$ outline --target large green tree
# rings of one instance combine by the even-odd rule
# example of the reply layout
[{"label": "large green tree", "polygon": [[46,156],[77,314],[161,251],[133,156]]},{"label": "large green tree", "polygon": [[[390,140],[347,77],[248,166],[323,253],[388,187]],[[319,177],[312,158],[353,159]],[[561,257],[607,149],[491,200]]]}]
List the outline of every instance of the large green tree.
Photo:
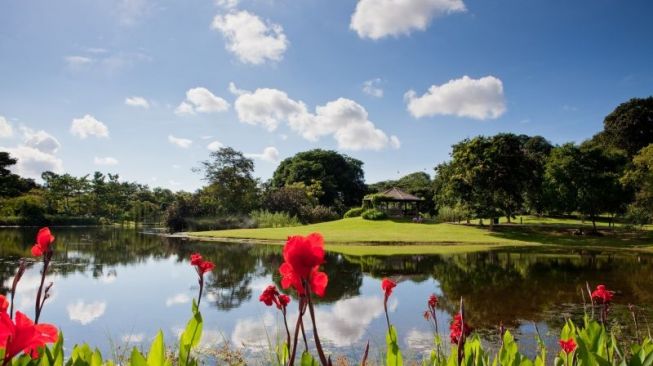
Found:
[{"label": "large green tree", "polygon": [[648,221],[653,215],[653,144],[650,144],[639,151],[639,153],[633,157],[632,162],[621,179],[622,184],[626,187],[634,191],[634,198],[633,207],[631,207],[631,211],[639,212],[645,215]]},{"label": "large green tree", "polygon": [[625,151],[629,157],[636,155],[639,150],[653,142],[653,96],[646,98],[634,98],[626,102],[621,104],[608,115],[604,120],[604,130],[594,137],[595,141],[609,147],[620,149]]},{"label": "large green tree", "polygon": [[247,214],[258,205],[258,181],[253,177],[254,165],[253,160],[244,156],[242,152],[237,151],[229,147],[224,147],[210,153],[210,159],[202,162],[200,168],[196,169],[204,174],[204,180],[210,184],[203,189],[202,193],[207,200],[207,204],[212,204],[215,209],[215,214]]},{"label": "large green tree", "polygon": [[523,153],[525,158],[524,166],[527,171],[526,178],[526,183],[524,186],[524,204],[527,211],[537,214],[543,214],[547,204],[547,197],[545,193],[543,183],[544,179],[545,165],[553,147],[550,142],[540,136],[529,137],[524,135],[521,135]]},{"label": "large green tree", "polygon": [[596,220],[601,213],[618,213],[624,209],[629,197],[619,181],[626,160],[625,156],[592,144],[579,146],[569,143],[553,149],[546,165],[545,176],[545,185],[549,195],[555,198],[550,200],[550,210],[559,212],[570,213],[576,211],[588,216],[592,220],[594,232],[596,230]]},{"label": "large green tree", "polygon": [[359,206],[366,191],[366,186],[364,182],[364,173],[362,169],[363,163],[359,160],[350,157],[330,150],[315,149],[309,151],[301,152],[282,161],[273,174],[272,186],[279,187],[301,182],[308,186],[320,181],[323,194],[319,198],[320,204],[338,208]]},{"label": "large green tree", "polygon": [[7,197],[15,197],[36,187],[34,181],[30,179],[25,179],[11,172],[9,168],[17,163],[17,159],[12,158],[8,152],[0,151],[0,198]]}]

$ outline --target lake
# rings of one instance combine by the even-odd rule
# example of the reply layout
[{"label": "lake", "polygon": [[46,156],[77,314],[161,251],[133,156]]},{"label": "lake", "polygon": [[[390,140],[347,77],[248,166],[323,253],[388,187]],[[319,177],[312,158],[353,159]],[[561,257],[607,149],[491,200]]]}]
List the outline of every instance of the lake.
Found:
[{"label": "lake", "polygon": [[[503,249],[497,251],[451,255],[381,256],[351,257],[329,252],[324,269],[329,276],[328,294],[317,305],[318,329],[328,352],[359,359],[369,339],[371,357],[377,357],[385,346],[385,322],[380,284],[383,277],[393,277],[398,283],[389,303],[391,321],[397,326],[404,354],[410,358],[418,358],[433,345],[433,330],[423,317],[428,296],[433,292],[440,297],[439,328],[443,334],[448,334],[448,326],[462,296],[465,300],[467,320],[484,338],[490,346],[497,344],[498,324],[502,323],[517,335],[526,353],[533,354],[535,325],[555,351],[559,330],[566,317],[580,318],[583,313],[582,290],[587,282],[593,287],[601,282],[616,291],[612,327],[626,336],[633,332],[627,304],[638,305],[641,319],[653,319],[653,255],[582,250],[546,251]],[[47,301],[41,318],[43,322],[55,324],[63,331],[68,349],[75,343],[88,342],[106,352],[121,352],[129,347],[148,344],[159,329],[165,331],[167,343],[171,346],[190,315],[190,304],[198,290],[196,273],[189,263],[190,253],[197,251],[217,265],[208,277],[201,309],[205,321],[203,347],[209,350],[226,341],[242,349],[246,358],[262,360],[270,349],[269,342],[282,327],[279,312],[259,302],[258,297],[266,286],[273,283],[279,286],[278,266],[282,263],[281,246],[193,242],[116,228],[51,228],[56,237],[55,256],[49,281],[54,282],[51,298]],[[37,228],[0,228],[0,292],[7,294],[20,257],[28,257]],[[18,288],[16,298],[17,309],[32,317],[41,264],[32,261]],[[294,300],[289,306],[291,323],[296,313]]]}]

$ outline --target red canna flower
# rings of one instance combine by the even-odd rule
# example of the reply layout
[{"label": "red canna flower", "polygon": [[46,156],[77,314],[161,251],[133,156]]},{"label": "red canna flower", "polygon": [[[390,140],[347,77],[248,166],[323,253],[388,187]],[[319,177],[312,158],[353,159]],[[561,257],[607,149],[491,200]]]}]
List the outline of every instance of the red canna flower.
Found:
[{"label": "red canna flower", "polygon": [[282,294],[278,296],[279,304],[280,308],[286,308],[288,304],[289,304],[291,300],[289,296],[284,294]]},{"label": "red canna flower", "polygon": [[212,271],[215,267],[215,265],[213,262],[209,261],[203,261],[199,266],[199,272],[202,274]]},{"label": "red canna flower", "polygon": [[293,286],[300,296],[305,295],[303,282],[307,282],[311,291],[321,297],[323,297],[328,283],[328,277],[325,273],[318,270],[319,266],[324,262],[324,245],[322,236],[318,233],[313,233],[305,237],[301,236],[292,236],[288,238],[283,250],[283,254],[285,262],[280,266],[279,271],[282,276],[281,284],[284,289]]},{"label": "red canna flower", "polygon": [[571,338],[567,340],[559,340],[559,343],[563,351],[567,354],[569,354],[575,351],[577,347],[577,345],[574,340],[575,339]]},{"label": "red canna flower", "polygon": [[203,260],[202,256],[198,253],[192,253],[190,259],[191,259],[190,264],[196,266],[201,264]]},{"label": "red canna flower", "polygon": [[4,295],[0,295],[0,312],[5,313],[7,312],[7,308],[8,309],[10,304]]},{"label": "red canna flower", "polygon": [[41,256],[49,250],[49,246],[54,242],[55,238],[47,227],[45,227],[40,229],[38,233],[36,238],[36,242],[33,246],[31,250],[32,255],[37,257]]},{"label": "red canna flower", "polygon": [[470,334],[472,329],[466,324],[463,325],[463,319],[460,313],[457,313],[454,317],[452,324],[450,326],[450,340],[452,344],[458,344],[462,335],[463,341]]},{"label": "red canna flower", "polygon": [[276,287],[273,285],[269,285],[263,292],[259,297],[259,301],[264,302],[266,306],[270,306],[274,303],[275,304],[279,307],[279,302],[277,298],[279,294]]},{"label": "red canna flower", "polygon": [[392,293],[393,290],[397,283],[385,277],[382,281],[381,286],[385,293],[385,302],[389,298]]},{"label": "red canna flower", "polygon": [[428,307],[431,309],[435,309],[439,301],[439,300],[435,294],[431,294],[428,300]]},{"label": "red canna flower", "polygon": [[8,314],[4,313],[0,313],[0,348],[5,348],[5,360],[10,359],[22,352],[30,355],[34,359],[38,357],[38,349],[45,346],[46,343],[53,343],[57,341],[58,337],[58,332],[57,328],[49,324],[34,324],[32,320],[19,311],[16,311],[15,323],[10,319]]},{"label": "red canna flower", "polygon": [[605,285],[598,285],[594,291],[591,294],[592,299],[599,301],[601,301],[601,303],[606,304],[610,303],[613,297],[614,293],[613,291],[607,290],[607,289]]}]

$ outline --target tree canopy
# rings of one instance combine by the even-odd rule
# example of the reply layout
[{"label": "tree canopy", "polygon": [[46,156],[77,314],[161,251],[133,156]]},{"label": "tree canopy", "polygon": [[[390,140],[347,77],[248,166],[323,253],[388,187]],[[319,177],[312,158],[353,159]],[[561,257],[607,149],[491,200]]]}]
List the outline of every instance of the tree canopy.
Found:
[{"label": "tree canopy", "polygon": [[653,143],[653,96],[646,98],[634,98],[626,102],[621,104],[605,117],[604,122],[604,130],[595,137],[598,142],[614,148],[624,150],[629,157],[636,155],[639,150]]}]

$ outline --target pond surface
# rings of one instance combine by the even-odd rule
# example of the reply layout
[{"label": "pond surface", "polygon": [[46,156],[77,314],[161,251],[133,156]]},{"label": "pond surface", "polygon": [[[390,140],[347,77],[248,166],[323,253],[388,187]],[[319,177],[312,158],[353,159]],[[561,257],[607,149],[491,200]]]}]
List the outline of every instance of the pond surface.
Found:
[{"label": "pond surface", "polygon": [[[638,304],[643,325],[645,316],[653,321],[653,255],[577,250],[537,252],[516,249],[454,255],[380,256],[351,257],[329,252],[324,269],[330,277],[326,296],[320,300],[317,309],[318,328],[329,353],[359,358],[368,339],[373,358],[384,349],[385,322],[380,284],[383,277],[393,277],[398,283],[389,303],[391,321],[397,326],[405,357],[419,358],[433,343],[433,330],[423,318],[427,298],[433,292],[441,298],[438,320],[441,332],[448,335],[448,325],[461,297],[465,299],[467,319],[490,345],[496,345],[498,324],[502,322],[518,336],[526,353],[533,354],[535,325],[555,351],[560,327],[566,317],[579,318],[583,312],[582,290],[587,282],[593,287],[600,282],[617,291],[612,315],[615,326],[627,333],[632,331],[626,304]],[[159,329],[165,331],[167,343],[172,344],[190,316],[191,300],[198,292],[196,273],[187,261],[191,253],[197,251],[217,265],[208,278],[201,309],[205,321],[203,345],[208,350],[228,341],[250,358],[264,359],[282,326],[276,309],[265,307],[257,298],[268,284],[279,284],[278,266],[282,263],[281,246],[191,242],[115,228],[52,228],[57,238],[54,261],[48,281],[54,282],[52,296],[45,305],[41,321],[55,324],[64,332],[67,346],[86,341],[106,352],[120,351],[130,346],[147,345]],[[0,229],[0,292],[7,294],[20,257],[28,257],[37,229],[8,229]],[[17,290],[16,307],[32,318],[41,264],[32,261]],[[289,307],[291,320],[296,316],[295,301]]]}]

